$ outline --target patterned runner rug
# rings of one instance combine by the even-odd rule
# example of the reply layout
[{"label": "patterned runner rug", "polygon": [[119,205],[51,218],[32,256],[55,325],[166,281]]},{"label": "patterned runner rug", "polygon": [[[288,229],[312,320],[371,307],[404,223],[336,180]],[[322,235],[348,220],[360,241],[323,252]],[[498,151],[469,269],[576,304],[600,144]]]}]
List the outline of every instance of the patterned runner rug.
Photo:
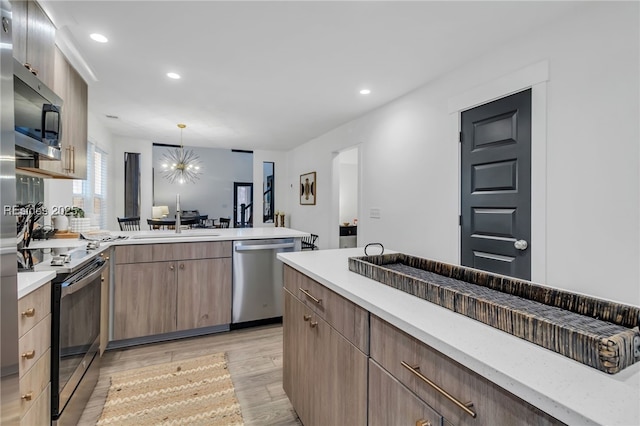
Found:
[{"label": "patterned runner rug", "polygon": [[96,425],[134,425],[138,426],[149,425],[243,425],[242,414],[227,367],[225,353],[219,353],[213,355],[141,368],[112,374],[111,383],[101,417]]}]

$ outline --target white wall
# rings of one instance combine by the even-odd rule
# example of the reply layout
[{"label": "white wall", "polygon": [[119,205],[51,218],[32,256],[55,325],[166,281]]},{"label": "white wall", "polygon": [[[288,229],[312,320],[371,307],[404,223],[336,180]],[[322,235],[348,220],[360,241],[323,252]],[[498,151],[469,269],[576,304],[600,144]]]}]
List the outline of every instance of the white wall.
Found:
[{"label": "white wall", "polygon": [[285,211],[285,225],[288,226],[290,222],[289,217],[290,212],[286,209],[289,204],[289,186],[287,178],[288,172],[287,153],[281,151],[253,150],[253,172],[254,194],[254,227],[273,227],[274,223],[262,223],[263,199],[262,200],[263,185],[263,162],[274,162],[274,181],[275,211]]},{"label": "white wall", "polygon": [[[331,221],[330,187],[333,152],[361,143],[362,203],[359,219],[359,245],[375,241],[395,250],[459,264],[459,153],[446,105],[451,98],[542,60],[548,60],[546,159],[537,166],[546,178],[546,209],[535,212],[545,218],[546,247],[536,249],[544,251],[546,271],[536,271],[536,276],[546,277],[545,284],[627,303],[639,305],[640,216],[639,85],[639,4],[635,3],[590,3],[573,14],[521,39],[507,40],[508,44],[472,61],[437,80],[373,112],[346,124],[293,150],[289,159],[289,181],[297,185],[298,174],[316,170],[318,187],[317,206],[299,206],[296,197],[291,197],[291,227],[319,234],[319,247],[326,248],[329,234],[336,227]],[[380,208],[380,220],[368,217],[371,208]]]},{"label": "white wall", "polygon": [[[45,205],[50,207],[53,206],[72,206],[73,190],[72,184],[73,180],[67,179],[54,179],[48,178],[44,180],[45,184]],[[105,127],[100,124],[95,115],[89,112],[88,117],[88,140],[104,151],[108,154],[108,166],[107,176],[112,176],[112,156],[113,144],[112,137]],[[108,203],[107,210],[107,224],[111,224],[115,219],[115,211],[113,203]],[[50,218],[48,215],[45,219],[45,224],[50,224]],[[111,184],[111,180],[108,183],[108,191],[112,191]],[[107,194],[108,200],[112,199],[111,194]],[[109,229],[114,229],[110,225]]]},{"label": "white wall", "polygon": [[152,171],[153,156],[152,149],[152,143],[147,140],[133,139],[119,136],[113,138],[113,153],[110,153],[110,160],[113,172],[110,179],[110,193],[109,198],[114,207],[114,215],[111,220],[109,225],[109,229],[114,230],[119,230],[119,226],[117,222],[117,217],[124,217],[124,156],[125,152],[140,153],[141,197],[140,213],[141,229],[146,229],[146,220],[152,218],[152,196],[153,192]]}]

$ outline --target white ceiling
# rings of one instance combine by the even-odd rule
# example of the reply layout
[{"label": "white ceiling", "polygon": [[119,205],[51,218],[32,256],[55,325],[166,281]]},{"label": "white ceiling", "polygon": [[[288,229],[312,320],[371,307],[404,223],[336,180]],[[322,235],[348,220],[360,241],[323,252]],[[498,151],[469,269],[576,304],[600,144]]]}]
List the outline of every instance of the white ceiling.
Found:
[{"label": "white ceiling", "polygon": [[[89,84],[89,108],[113,134],[171,144],[179,143],[178,123],[185,122],[184,145],[244,149],[290,149],[370,111],[414,89],[480,55],[584,6],[583,2],[438,2],[434,1],[390,2],[166,1],[41,1],[42,5],[58,29],[58,43]],[[87,36],[95,31],[109,37],[109,44],[98,44]],[[165,76],[170,70],[181,74],[183,79],[171,80]],[[366,87],[373,91],[369,96],[359,95],[359,90]],[[105,115],[116,115],[119,119],[108,119]]]}]

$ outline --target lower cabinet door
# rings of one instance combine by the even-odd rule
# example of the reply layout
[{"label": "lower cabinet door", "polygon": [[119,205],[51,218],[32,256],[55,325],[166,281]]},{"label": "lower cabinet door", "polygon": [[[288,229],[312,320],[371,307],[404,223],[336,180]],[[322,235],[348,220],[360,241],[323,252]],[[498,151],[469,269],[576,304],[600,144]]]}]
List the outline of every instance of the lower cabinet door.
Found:
[{"label": "lower cabinet door", "polygon": [[177,330],[187,330],[231,323],[231,301],[232,295],[231,258],[217,258],[219,259],[181,260],[175,262],[178,272],[177,311]]},{"label": "lower cabinet door", "polygon": [[310,309],[284,289],[285,297],[283,325],[284,329],[283,378],[284,389],[304,426],[346,425],[367,425],[367,361],[368,357]]},{"label": "lower cabinet door", "polygon": [[156,262],[152,263],[122,264],[116,266],[113,303],[114,315],[113,338],[117,340],[134,338],[176,331],[176,297],[177,287],[176,283],[175,262]]},{"label": "lower cabinet door", "polygon": [[439,414],[393,377],[374,361],[370,359],[369,364],[369,426],[405,425],[428,426],[442,426],[443,419]]},{"label": "lower cabinet door", "polygon": [[33,404],[21,419],[20,426],[49,426],[51,423],[51,386],[49,383],[44,391],[38,396]]},{"label": "lower cabinet door", "polygon": [[309,323],[312,311],[301,303],[286,290],[283,290],[284,296],[283,331],[283,387],[301,422],[305,425],[312,425],[311,409],[313,388],[306,385],[314,379],[314,361],[308,357],[313,357],[314,346],[314,340],[309,332]]}]

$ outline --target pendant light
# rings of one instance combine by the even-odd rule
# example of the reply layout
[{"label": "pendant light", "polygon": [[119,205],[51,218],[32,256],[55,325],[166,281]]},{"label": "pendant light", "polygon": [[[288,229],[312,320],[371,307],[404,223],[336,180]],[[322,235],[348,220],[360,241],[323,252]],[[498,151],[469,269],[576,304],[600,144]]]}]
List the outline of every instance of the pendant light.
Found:
[{"label": "pendant light", "polygon": [[183,146],[183,131],[186,126],[185,124],[176,124],[180,130],[180,147],[170,150],[163,155],[162,160],[162,175],[171,183],[177,182],[181,184],[188,183],[194,183],[199,177],[200,171],[199,158],[191,149],[185,150]]}]

